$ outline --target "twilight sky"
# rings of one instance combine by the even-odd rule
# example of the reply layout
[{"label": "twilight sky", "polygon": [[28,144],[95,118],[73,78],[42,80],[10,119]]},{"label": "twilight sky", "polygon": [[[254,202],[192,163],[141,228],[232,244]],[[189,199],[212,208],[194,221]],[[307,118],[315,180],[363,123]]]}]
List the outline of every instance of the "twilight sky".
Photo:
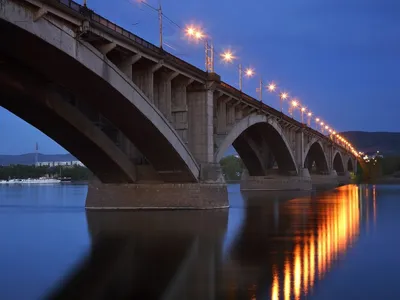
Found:
[{"label": "twilight sky", "polygon": [[[400,1],[396,0],[200,0],[162,0],[164,14],[183,27],[187,24],[201,25],[211,37],[217,51],[232,49],[244,66],[253,66],[258,76],[244,81],[244,91],[256,97],[256,89],[261,75],[265,83],[273,81],[297,98],[319,116],[338,131],[352,130],[375,131],[400,131],[398,121],[400,86],[400,77],[398,73],[400,66]],[[88,7],[153,43],[158,44],[158,25],[156,12],[135,0],[88,0]],[[36,140],[42,153],[65,153],[64,149],[44,135],[0,107],[0,154],[33,152]],[[164,49],[204,69],[204,53],[202,44],[190,44],[183,39],[182,29],[164,19]],[[216,62],[215,69],[227,83],[238,87],[237,64],[228,66]],[[276,108],[280,107],[277,96],[267,95],[263,101]],[[157,6],[159,0],[147,0],[150,5]]]}]

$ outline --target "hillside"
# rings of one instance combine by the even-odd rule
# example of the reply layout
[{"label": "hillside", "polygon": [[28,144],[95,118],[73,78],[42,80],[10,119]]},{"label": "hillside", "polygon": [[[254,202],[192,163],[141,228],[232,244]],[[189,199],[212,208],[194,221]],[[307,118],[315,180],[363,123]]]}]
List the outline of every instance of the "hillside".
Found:
[{"label": "hillside", "polygon": [[367,153],[370,153],[378,151],[384,155],[400,155],[400,133],[394,132],[373,132],[351,131],[340,133],[353,144],[357,150]]},{"label": "hillside", "polygon": [[[28,154],[14,155],[0,155],[0,165],[1,165],[5,166],[14,164],[31,165],[35,163],[35,153],[26,153]],[[70,154],[40,154],[39,152],[38,157],[38,162],[46,162],[51,161],[49,162],[64,161],[72,161],[77,160],[75,157]]]}]

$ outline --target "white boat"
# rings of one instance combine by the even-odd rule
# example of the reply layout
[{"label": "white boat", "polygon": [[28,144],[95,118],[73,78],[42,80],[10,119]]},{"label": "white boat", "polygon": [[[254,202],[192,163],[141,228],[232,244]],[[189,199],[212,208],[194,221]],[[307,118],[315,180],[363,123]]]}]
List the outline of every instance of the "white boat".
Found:
[{"label": "white boat", "polygon": [[50,178],[44,177],[40,177],[42,178],[34,179],[29,178],[27,179],[18,179],[2,180],[1,179],[0,184],[12,184],[10,185],[17,184],[56,184],[61,182],[61,180],[57,179]]}]

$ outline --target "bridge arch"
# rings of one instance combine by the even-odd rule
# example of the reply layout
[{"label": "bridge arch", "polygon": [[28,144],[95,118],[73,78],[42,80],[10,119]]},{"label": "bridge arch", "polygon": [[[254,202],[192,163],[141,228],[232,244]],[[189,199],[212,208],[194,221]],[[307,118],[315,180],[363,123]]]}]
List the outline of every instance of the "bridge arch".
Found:
[{"label": "bridge arch", "polygon": [[[13,64],[12,71],[7,73],[4,60],[3,67],[0,72],[0,105],[44,133],[57,142],[81,161],[104,183],[136,182],[136,170],[132,162],[103,131],[92,123],[75,107],[63,99],[61,94],[45,85],[35,75],[33,79],[27,76],[28,71],[19,69]],[[17,75],[17,70],[22,73]]]},{"label": "bridge arch", "polygon": [[328,161],[328,160],[324,151],[323,148],[321,141],[314,139],[308,146],[305,152],[306,153],[303,165],[304,167],[309,169],[310,173],[311,171],[314,163],[315,163],[316,171],[318,174],[327,173],[329,172]]},{"label": "bridge arch", "polygon": [[219,147],[214,156],[214,161],[219,162],[228,148],[232,145],[240,155],[244,163],[250,174],[255,176],[264,175],[265,166],[262,161],[268,153],[261,153],[255,149],[262,143],[261,138],[266,142],[276,160],[278,166],[281,170],[298,172],[294,156],[291,150],[288,142],[281,127],[276,121],[269,119],[264,115],[253,114],[244,118],[240,121],[232,128]]},{"label": "bridge arch", "polygon": [[354,172],[354,168],[353,161],[351,157],[349,157],[347,163],[347,171],[352,172]]},{"label": "bridge arch", "polygon": [[344,163],[343,157],[340,151],[336,150],[338,151],[334,152],[333,161],[333,170],[335,170],[339,175],[339,173],[343,173],[345,172]]},{"label": "bridge arch", "polygon": [[182,182],[194,182],[199,180],[200,167],[187,147],[168,121],[135,84],[102,54],[93,47],[77,37],[75,33],[44,18],[33,23],[34,12],[21,9],[15,2],[10,2],[11,10],[14,14],[6,14],[6,10],[0,10],[0,35],[10,43],[0,43],[0,53],[12,58],[32,70],[42,75],[50,81],[65,88],[78,97],[89,104],[94,106],[124,134],[146,158],[165,181]]}]

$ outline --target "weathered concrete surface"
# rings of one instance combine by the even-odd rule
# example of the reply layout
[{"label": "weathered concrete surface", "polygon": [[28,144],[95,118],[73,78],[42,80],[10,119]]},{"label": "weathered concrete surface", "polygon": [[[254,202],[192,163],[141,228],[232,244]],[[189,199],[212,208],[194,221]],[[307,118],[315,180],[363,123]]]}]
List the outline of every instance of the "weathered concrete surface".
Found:
[{"label": "weathered concrete surface", "polygon": [[227,187],[225,183],[185,183],[133,184],[104,184],[93,178],[88,185],[88,192],[86,202],[86,209],[204,209],[227,208],[229,207]]},{"label": "weathered concrete surface", "polygon": [[322,175],[312,174],[311,177],[313,186],[318,187],[324,188],[335,187],[339,185],[338,177],[336,171],[333,170],[330,174],[326,175]]},{"label": "weathered concrete surface", "polygon": [[240,185],[242,190],[246,191],[249,190],[255,191],[259,190],[272,191],[283,191],[306,190],[311,190],[312,188],[311,177],[295,176],[287,176],[272,174],[274,175],[260,176],[249,176],[244,173]]}]

